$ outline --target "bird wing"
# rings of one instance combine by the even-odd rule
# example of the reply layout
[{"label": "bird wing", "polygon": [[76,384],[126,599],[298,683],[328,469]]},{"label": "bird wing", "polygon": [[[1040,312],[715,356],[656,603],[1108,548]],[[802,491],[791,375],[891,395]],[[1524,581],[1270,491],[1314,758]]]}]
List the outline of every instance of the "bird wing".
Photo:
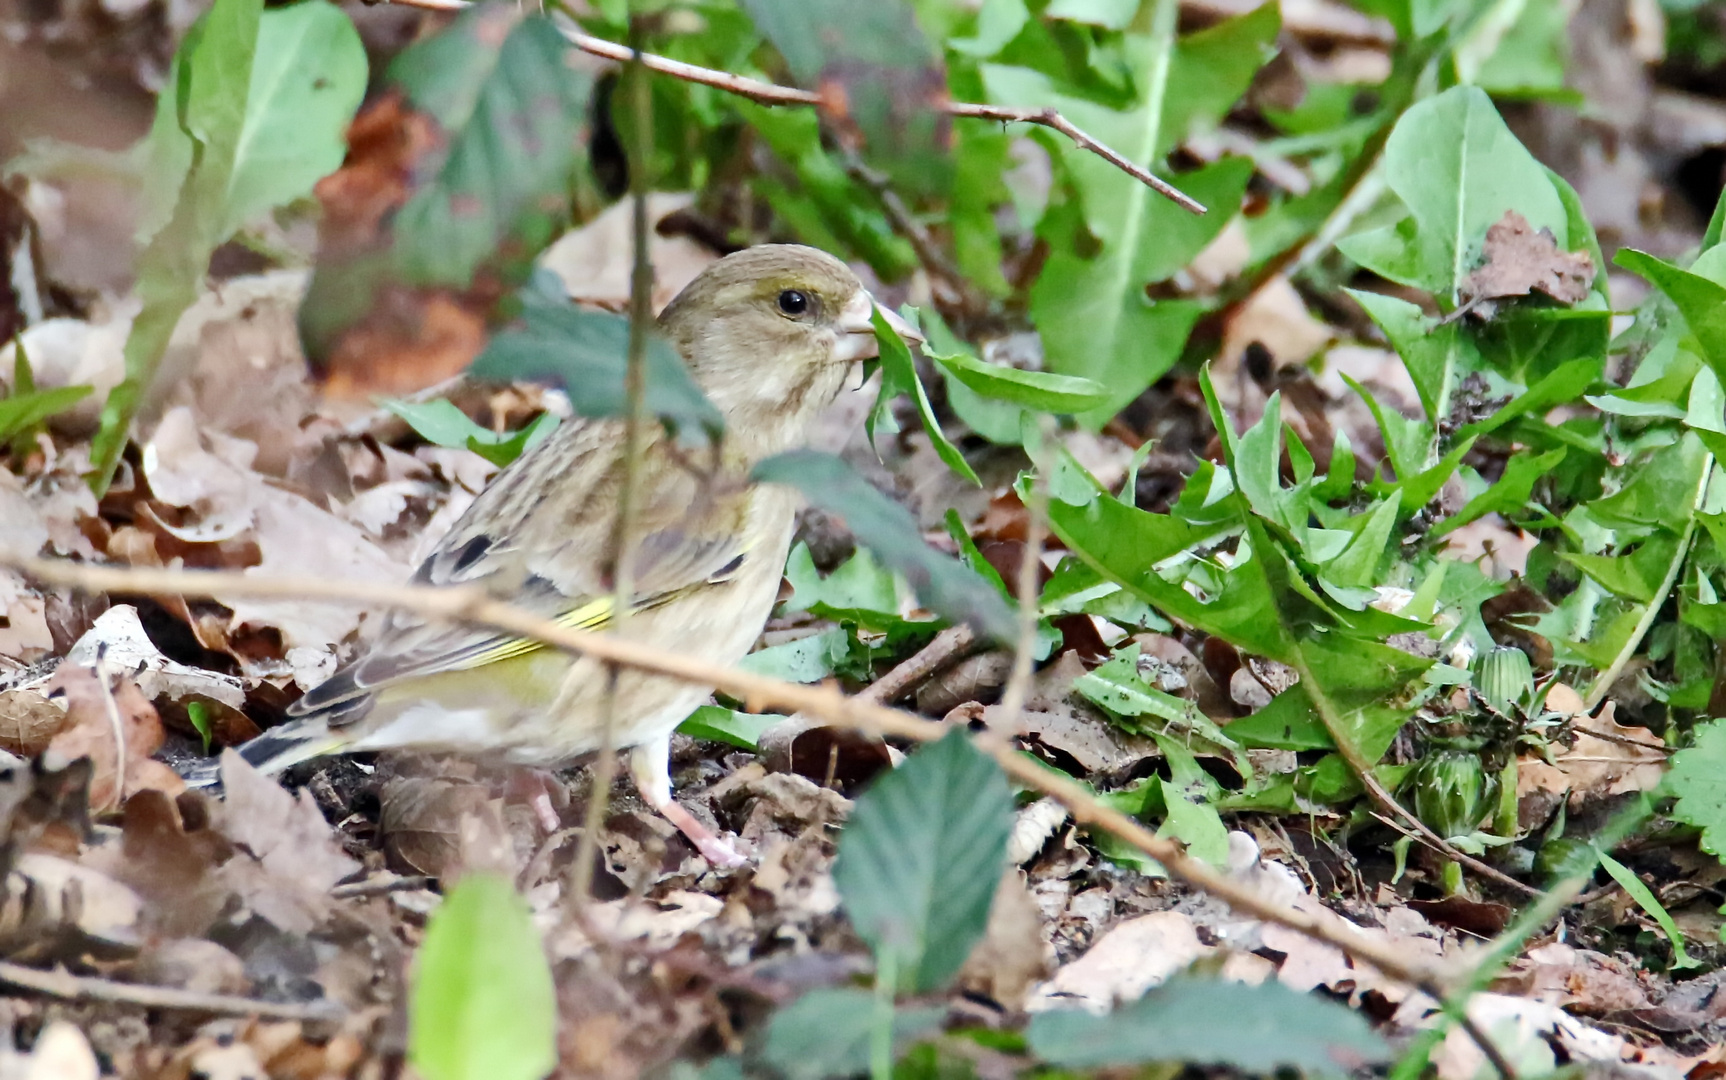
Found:
[{"label": "bird wing", "polygon": [[[419,568],[415,583],[481,585],[525,609],[565,627],[597,631],[613,619],[613,588],[605,561],[623,477],[620,424],[615,421],[575,421],[532,450],[491,484]],[[759,538],[750,536],[751,489],[700,475],[670,453],[656,429],[649,441],[632,488],[636,498],[633,610],[660,606],[735,575]],[[543,647],[540,643],[491,629],[428,621],[400,612],[362,656],[304,695],[289,711],[292,716],[327,711],[391,684],[427,675],[484,666]]]}]

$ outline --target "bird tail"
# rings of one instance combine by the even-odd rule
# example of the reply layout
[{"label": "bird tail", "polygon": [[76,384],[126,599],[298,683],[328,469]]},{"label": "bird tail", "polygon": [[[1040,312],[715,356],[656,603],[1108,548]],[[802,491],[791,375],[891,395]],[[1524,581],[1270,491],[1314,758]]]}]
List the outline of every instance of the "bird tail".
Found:
[{"label": "bird tail", "polygon": [[[326,716],[316,715],[280,725],[237,747],[236,751],[244,761],[266,774],[275,774],[301,762],[343,751],[350,741],[331,730]],[[200,789],[214,788],[221,784],[220,759],[200,763],[184,773],[183,777],[189,787]]]}]

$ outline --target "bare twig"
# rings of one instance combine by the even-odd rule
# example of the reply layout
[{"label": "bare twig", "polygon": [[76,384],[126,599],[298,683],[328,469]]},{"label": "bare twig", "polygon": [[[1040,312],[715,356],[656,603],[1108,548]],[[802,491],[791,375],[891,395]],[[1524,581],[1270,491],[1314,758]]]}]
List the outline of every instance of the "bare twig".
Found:
[{"label": "bare twig", "polygon": [[[626,69],[632,129],[627,155],[632,205],[633,260],[629,304],[629,330],[625,379],[625,420],[623,444],[623,474],[609,546],[613,583],[611,633],[622,635],[634,597],[634,568],[637,497],[647,420],[645,405],[645,362],[648,337],[652,327],[652,289],[654,273],[649,254],[647,142],[652,132],[652,106],[643,58],[642,42],[645,32],[640,16],[631,19],[631,58]],[[598,758],[594,763],[584,822],[575,857],[571,894],[578,908],[586,905],[591,896],[593,864],[617,763],[616,722],[619,670],[614,664],[607,669]]]},{"label": "bare twig", "polygon": [[888,705],[924,680],[932,676],[964,655],[977,640],[969,624],[958,624],[942,631],[923,648],[867,686],[856,695],[856,700]]},{"label": "bare twig", "polygon": [[[1027,515],[1027,532],[1014,588],[1018,606],[1018,631],[1013,664],[1001,701],[1002,730],[1011,731],[1017,729],[1019,715],[1027,698],[1034,666],[1034,654],[1038,628],[1042,553],[1047,525],[1046,470],[1039,467],[1034,471],[1029,495],[1024,504]],[[1026,447],[1033,463],[1040,466],[1044,443],[1050,432],[1049,417],[1041,416],[1042,425],[1035,443]]]},{"label": "bare twig", "polygon": [[[1093,153],[1194,214],[1206,214],[1206,207],[1077,127],[1052,108],[1019,108],[976,103],[944,102],[939,107],[951,116],[995,121],[1002,123],[1025,123],[1048,127],[1068,137],[1080,149]],[[762,104],[819,106],[823,101],[817,92],[771,83],[646,53],[641,60],[646,69],[689,82],[715,87]],[[571,21],[558,19],[560,33],[583,53],[626,63],[633,57],[630,47],[580,32]],[[387,0],[397,4],[439,11],[459,11],[469,6],[466,0]]]},{"label": "bare twig", "polygon": [[[474,586],[437,587],[322,578],[261,577],[232,572],[100,567],[0,552],[0,564],[17,569],[41,582],[93,592],[178,595],[208,598],[289,598],[362,606],[390,606],[424,617],[486,626],[599,660],[713,687],[760,710],[776,709],[809,713],[839,724],[921,742],[942,738],[947,728],[903,712],[845,696],[837,687],[798,685],[603,634],[564,627],[492,597]],[[1283,926],[1330,945],[1389,976],[1441,997],[1454,975],[1449,965],[1433,964],[1367,936],[1345,922],[1322,919],[1268,900],[1252,887],[1186,855],[1180,844],[1159,836],[1128,815],[1101,803],[1079,783],[1025,758],[1006,740],[980,733],[976,740],[1015,782],[1057,798],[1080,824],[1105,831],[1158,860],[1170,874],[1219,898],[1244,915]]]},{"label": "bare twig", "polygon": [[266,1001],[232,995],[202,993],[169,987],[124,983],[96,977],[76,976],[61,970],[46,971],[10,962],[0,962],[0,983],[55,998],[72,1001],[96,1001],[225,1016],[254,1016],[306,1022],[341,1020],[347,1011],[334,1002],[291,1003]]}]

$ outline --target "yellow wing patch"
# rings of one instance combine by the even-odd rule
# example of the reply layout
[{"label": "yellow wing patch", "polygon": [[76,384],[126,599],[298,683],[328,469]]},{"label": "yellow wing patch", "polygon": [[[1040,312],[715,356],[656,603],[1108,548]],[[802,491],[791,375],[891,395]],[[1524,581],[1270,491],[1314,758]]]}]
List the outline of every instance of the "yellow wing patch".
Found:
[{"label": "yellow wing patch", "polygon": [[[554,621],[559,627],[586,630],[600,630],[611,621],[613,601],[610,596],[592,601],[557,617]],[[470,658],[462,665],[463,669],[476,668],[510,659],[546,647],[541,643],[530,639],[514,638]]]}]

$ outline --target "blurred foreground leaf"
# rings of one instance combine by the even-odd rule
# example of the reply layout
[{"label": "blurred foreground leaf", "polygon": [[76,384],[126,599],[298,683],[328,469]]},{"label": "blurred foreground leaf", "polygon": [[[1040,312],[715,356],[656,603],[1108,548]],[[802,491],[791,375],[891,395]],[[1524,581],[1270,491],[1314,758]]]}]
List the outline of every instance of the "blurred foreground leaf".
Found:
[{"label": "blurred foreground leaf", "polygon": [[1160,1062],[1226,1066],[1248,1073],[1268,1073],[1284,1067],[1320,1075],[1343,1074],[1390,1057],[1389,1050],[1361,1015],[1339,1004],[1294,991],[1273,980],[1257,986],[1229,981],[1178,978],[1103,1017],[1079,1011],[1046,1012],[1033,1017],[1027,1033],[1032,1052],[1052,1065],[1075,1069]]},{"label": "blurred foreground leaf", "polygon": [[858,933],[876,950],[879,966],[898,971],[901,986],[916,993],[938,989],[956,974],[987,925],[991,903],[1006,862],[1006,843],[1013,816],[1013,798],[998,764],[973,746],[966,732],[956,727],[939,741],[920,748],[902,766],[877,778],[858,799],[841,837],[832,875]]},{"label": "blurred foreground leaf", "polygon": [[798,82],[819,92],[821,117],[846,148],[861,153],[901,190],[924,194],[943,194],[952,183],[951,120],[940,107],[947,99],[947,80],[940,51],[922,32],[912,8],[905,0],[875,0],[863,5],[844,0],[741,0],[763,35],[778,49]]},{"label": "blurred foreground leaf", "polygon": [[320,258],[299,317],[308,359],[333,393],[406,393],[457,374],[477,355],[496,305],[530,274],[532,261],[567,220],[572,193],[584,175],[592,77],[567,62],[571,48],[546,17],[506,3],[470,7],[443,30],[403,51],[390,66],[384,92],[355,120],[347,163],[317,188],[324,213],[320,228]]},{"label": "blurred foreground leaf", "polygon": [[410,1008],[409,1062],[427,1080],[540,1080],[557,1065],[555,987],[529,908],[509,880],[492,874],[473,874],[458,881],[428,922],[416,964]]},{"label": "blurred foreground leaf", "polygon": [[[516,380],[541,380],[563,388],[576,412],[589,417],[621,416],[626,408],[625,381],[629,327],[627,317],[577,306],[566,298],[556,277],[544,272],[520,292],[522,324],[496,334],[469,370],[476,377],[505,383]],[[682,432],[718,434],[723,428],[723,417],[697,387],[674,348],[660,336],[649,335],[645,369],[645,406],[649,413],[661,417]]]},{"label": "blurred foreground leaf", "polygon": [[839,458],[810,450],[797,450],[774,456],[756,466],[751,475],[755,481],[783,483],[798,488],[812,504],[844,520],[846,527],[885,564],[905,577],[923,603],[947,620],[971,622],[980,634],[1009,642],[1016,636],[1016,620],[1009,605],[990,583],[958,561],[926,545],[910,513],[877,490]]},{"label": "blurred foreground leaf", "polygon": [[196,301],[213,252],[240,226],[259,213],[308,193],[316,180],[342,161],[342,132],[365,86],[365,59],[360,41],[346,15],[320,0],[264,11],[260,0],[218,0],[181,43],[144,152],[154,209],[146,209],[143,233],[149,239],[137,263],[137,294],[143,304],[124,347],[126,378],[110,392],[92,448],[92,487],[104,492],[127,440],[131,419],[150,382],[182,313]]}]

